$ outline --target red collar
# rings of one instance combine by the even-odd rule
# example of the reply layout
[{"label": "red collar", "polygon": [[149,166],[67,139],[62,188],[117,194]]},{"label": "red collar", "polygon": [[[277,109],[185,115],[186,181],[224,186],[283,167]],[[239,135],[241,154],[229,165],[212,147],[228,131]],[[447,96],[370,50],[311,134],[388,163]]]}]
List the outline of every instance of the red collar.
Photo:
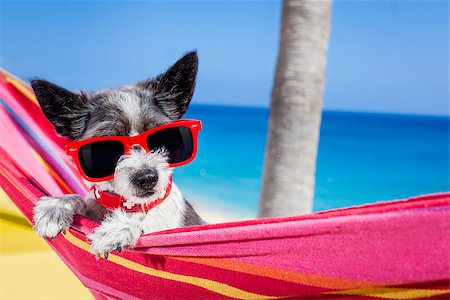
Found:
[{"label": "red collar", "polygon": [[164,196],[153,201],[151,203],[145,204],[132,203],[131,201],[128,201],[123,197],[119,195],[105,191],[99,190],[96,186],[92,187],[93,192],[94,196],[98,203],[107,208],[112,210],[118,208],[126,212],[142,212],[147,211],[155,207],[161,203],[167,198],[171,191],[172,185],[172,177],[170,177],[169,182],[166,188]]}]

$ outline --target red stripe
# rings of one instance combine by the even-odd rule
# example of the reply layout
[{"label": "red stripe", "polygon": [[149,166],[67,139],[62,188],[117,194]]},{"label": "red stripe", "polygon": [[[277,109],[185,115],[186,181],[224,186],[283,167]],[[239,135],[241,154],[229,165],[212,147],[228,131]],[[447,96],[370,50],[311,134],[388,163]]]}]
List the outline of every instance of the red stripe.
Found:
[{"label": "red stripe", "polygon": [[[4,81],[0,81],[4,85],[14,98],[16,102],[20,104],[29,115],[35,121],[45,134],[62,148],[63,148],[66,143],[67,145],[68,139],[62,137],[56,134],[54,127],[47,119],[44,115],[40,107],[36,105],[26,96],[13,85]],[[26,84],[22,83],[28,88],[29,88]]]},{"label": "red stripe", "polygon": [[308,286],[261,276],[244,273],[208,266],[192,263],[179,261],[174,259],[166,258],[165,261],[165,266],[168,269],[172,269],[178,273],[185,275],[205,278],[224,283],[249,292],[266,295],[287,297],[285,296],[295,296],[297,297],[311,295],[330,290],[323,288]]},{"label": "red stripe", "polygon": [[[58,236],[55,240],[50,242],[59,254],[72,263],[73,267],[77,269],[83,276],[107,286],[138,298],[147,299],[228,299],[228,298],[200,287],[189,284],[148,275],[126,268],[104,259],[97,260],[92,254],[80,249],[66,240],[63,236]],[[136,261],[138,257],[144,257],[135,253],[128,253],[124,252],[120,256]],[[152,265],[152,257],[145,256],[147,266],[152,267],[158,264]],[[168,272],[175,271],[167,269],[164,265],[160,265],[157,268]],[[71,231],[71,233],[79,238],[83,238],[78,233]],[[88,284],[87,288],[92,288]]]},{"label": "red stripe", "polygon": [[281,223],[293,221],[325,219],[335,217],[355,215],[359,215],[359,216],[377,213],[382,213],[409,209],[422,208],[430,208],[450,205],[450,192],[446,192],[436,194],[413,197],[407,199],[383,202],[378,202],[374,204],[369,204],[355,207],[341,208],[334,210],[319,212],[307,215],[296,216],[277,218],[273,218],[255,219],[243,221],[239,221],[226,223],[212,224],[179,228],[159,232],[153,234],[169,234],[173,232],[190,232],[199,231],[207,229],[218,229],[244,226]]},{"label": "red stripe", "polygon": [[48,194],[43,187],[33,178],[26,173],[13,161],[12,161],[10,156],[0,147],[0,157],[2,158],[0,161],[0,185],[15,204],[20,209],[27,219],[31,222],[32,218],[32,209],[36,200],[43,196],[49,195]]}]

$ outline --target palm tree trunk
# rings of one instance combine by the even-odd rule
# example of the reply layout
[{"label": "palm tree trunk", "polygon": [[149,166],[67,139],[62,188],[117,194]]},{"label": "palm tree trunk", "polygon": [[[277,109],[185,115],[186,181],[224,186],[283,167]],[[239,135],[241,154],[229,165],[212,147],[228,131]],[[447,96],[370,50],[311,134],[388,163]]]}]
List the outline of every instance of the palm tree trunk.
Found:
[{"label": "palm tree trunk", "polygon": [[260,217],[270,217],[300,214],[311,212],[314,193],[316,163],[322,108],[322,101],[331,6],[331,0],[283,0],[283,6],[280,45],[270,111],[270,117],[264,167],[262,192],[260,202]]}]

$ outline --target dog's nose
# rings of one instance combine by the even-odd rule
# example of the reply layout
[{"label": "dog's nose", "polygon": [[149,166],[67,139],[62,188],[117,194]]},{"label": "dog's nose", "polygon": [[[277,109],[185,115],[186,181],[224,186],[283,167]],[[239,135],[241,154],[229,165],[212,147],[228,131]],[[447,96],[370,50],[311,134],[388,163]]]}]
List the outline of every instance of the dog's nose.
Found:
[{"label": "dog's nose", "polygon": [[135,185],[143,189],[149,190],[153,188],[156,184],[158,180],[158,175],[156,170],[154,169],[145,169],[147,170],[140,171],[134,175],[132,180]]}]

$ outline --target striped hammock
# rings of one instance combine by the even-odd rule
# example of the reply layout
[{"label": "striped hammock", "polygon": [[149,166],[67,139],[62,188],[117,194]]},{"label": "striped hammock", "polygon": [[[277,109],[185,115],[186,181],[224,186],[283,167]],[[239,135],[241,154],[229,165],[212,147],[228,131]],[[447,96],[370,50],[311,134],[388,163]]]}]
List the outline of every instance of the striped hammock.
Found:
[{"label": "striped hammock", "polygon": [[[449,283],[450,192],[396,201],[386,202],[322,212],[309,215],[284,218],[264,219],[189,227],[147,234],[140,238],[135,249],[111,253],[108,260],[96,258],[88,252],[89,244],[85,236],[99,224],[77,215],[69,231],[47,242],[70,269],[97,299],[349,299],[419,299],[423,298],[448,299],[450,291]],[[86,190],[73,164],[62,150],[66,140],[56,135],[52,126],[44,117],[32,92],[27,85],[4,71],[0,71],[0,187],[31,223],[33,206],[41,196],[69,193],[84,194]]]}]

